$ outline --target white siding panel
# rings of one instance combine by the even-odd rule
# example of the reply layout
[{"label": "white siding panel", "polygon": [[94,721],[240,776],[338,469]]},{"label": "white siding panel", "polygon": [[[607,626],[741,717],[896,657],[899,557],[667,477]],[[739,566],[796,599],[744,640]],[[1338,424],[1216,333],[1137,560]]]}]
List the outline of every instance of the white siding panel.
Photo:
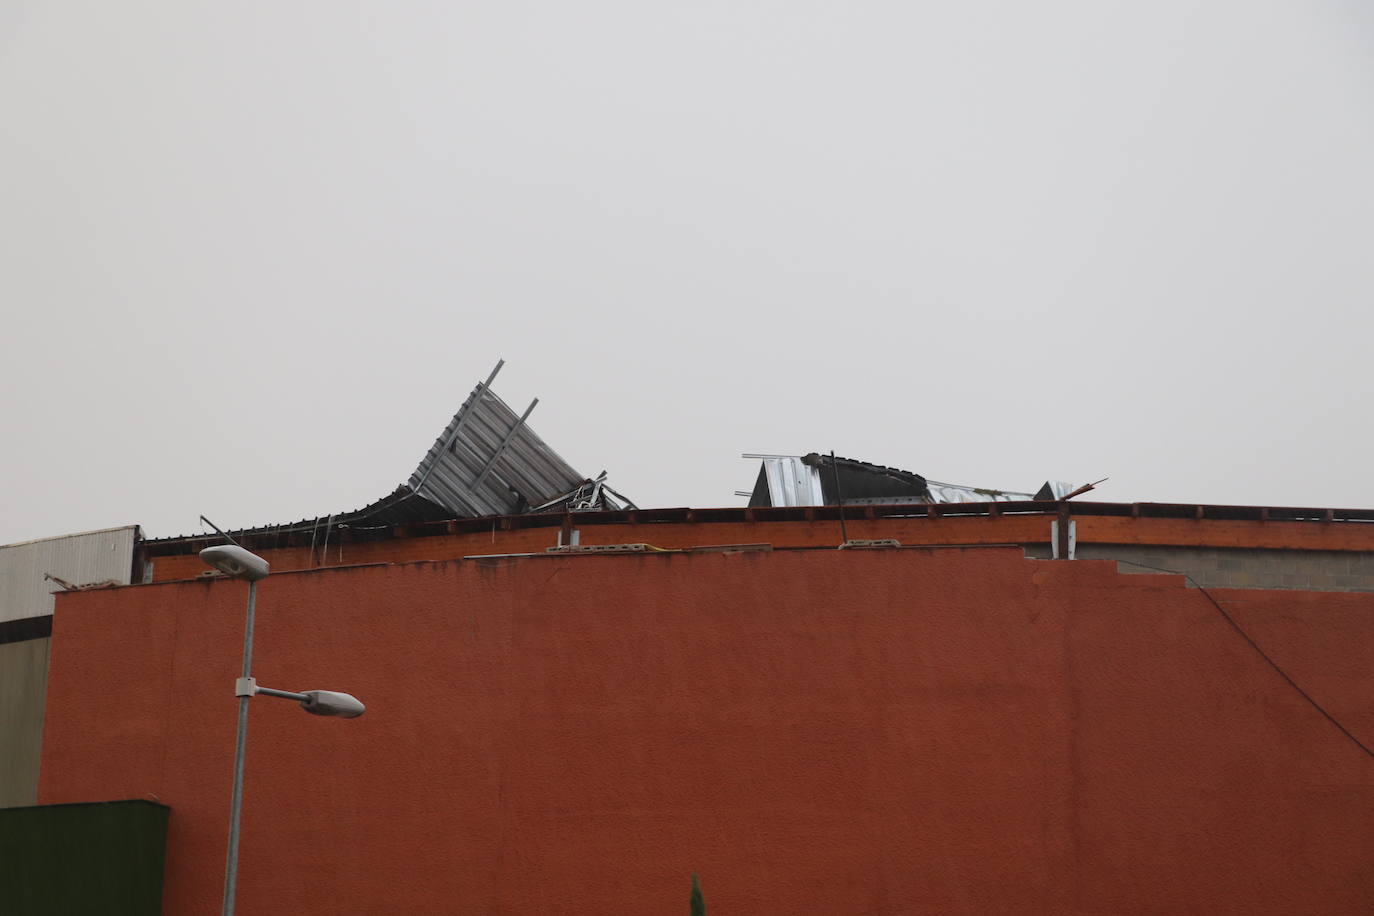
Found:
[{"label": "white siding panel", "polygon": [[138,526],[122,527],[0,546],[0,621],[19,619],[53,614],[53,593],[61,587],[44,579],[44,574],[52,574],[76,586],[112,580],[124,584],[130,583],[135,546],[138,539]]},{"label": "white siding panel", "polygon": [[800,457],[769,456],[762,459],[769,489],[771,504],[775,506],[820,506],[825,504],[820,474],[817,468],[806,464]]}]

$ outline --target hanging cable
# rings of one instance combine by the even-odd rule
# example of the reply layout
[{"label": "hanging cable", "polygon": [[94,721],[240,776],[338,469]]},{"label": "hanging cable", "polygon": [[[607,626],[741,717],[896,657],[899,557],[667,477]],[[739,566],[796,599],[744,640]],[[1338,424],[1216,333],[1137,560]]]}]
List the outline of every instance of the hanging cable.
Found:
[{"label": "hanging cable", "polygon": [[1182,576],[1200,591],[1225,620],[1277,674],[1305,700],[1364,753],[1374,760],[1374,750],[1368,747],[1309,694],[1280,666],[1267,654],[1210,592],[1188,573],[1125,560],[1118,559],[1116,562],[1151,570]]}]

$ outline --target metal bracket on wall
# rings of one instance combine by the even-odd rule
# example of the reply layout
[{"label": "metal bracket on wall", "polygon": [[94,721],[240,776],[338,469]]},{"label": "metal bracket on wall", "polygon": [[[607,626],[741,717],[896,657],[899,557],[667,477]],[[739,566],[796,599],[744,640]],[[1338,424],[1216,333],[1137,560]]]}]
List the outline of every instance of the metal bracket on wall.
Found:
[{"label": "metal bracket on wall", "polygon": [[882,539],[850,539],[841,544],[839,549],[872,549],[897,548],[902,546],[897,539],[886,538]]},{"label": "metal bracket on wall", "polygon": [[771,543],[745,543],[741,544],[705,545],[688,548],[686,552],[697,554],[702,553],[716,553],[731,554],[753,552],[772,552],[774,548]]},{"label": "metal bracket on wall", "polygon": [[603,554],[676,552],[644,543],[629,543],[627,544],[597,545],[568,545],[545,548],[548,554]]}]

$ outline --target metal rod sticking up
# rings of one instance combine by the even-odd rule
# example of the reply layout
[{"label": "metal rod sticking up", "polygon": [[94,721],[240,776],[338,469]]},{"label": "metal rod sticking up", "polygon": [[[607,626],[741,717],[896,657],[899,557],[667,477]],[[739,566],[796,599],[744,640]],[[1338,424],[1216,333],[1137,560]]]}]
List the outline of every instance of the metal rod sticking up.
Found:
[{"label": "metal rod sticking up", "polygon": [[242,546],[231,536],[222,530],[202,514],[199,518],[201,522],[208,526],[231,543],[237,546]]}]

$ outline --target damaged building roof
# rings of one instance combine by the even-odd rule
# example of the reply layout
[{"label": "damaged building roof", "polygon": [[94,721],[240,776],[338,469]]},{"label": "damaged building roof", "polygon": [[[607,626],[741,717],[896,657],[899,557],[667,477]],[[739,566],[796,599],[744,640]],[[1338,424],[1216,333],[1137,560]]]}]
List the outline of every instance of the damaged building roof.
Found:
[{"label": "damaged building roof", "polygon": [[1081,489],[1059,481],[1047,481],[1034,493],[972,487],[934,481],[913,472],[857,460],[812,452],[803,456],[744,454],[744,458],[760,459],[762,463],[749,503],[750,507],[785,506],[968,503],[1056,500]]},{"label": "damaged building roof", "polygon": [[566,509],[584,511],[635,508],[632,502],[606,484],[606,471],[591,479],[575,470],[534,432],[527,421],[539,399],[535,398],[522,414],[516,414],[490,387],[505,361],[500,359],[486,380],[477,384],[409,478],[393,492],[360,509],[288,523],[234,530],[233,534],[314,531],[342,528],[364,529],[470,517],[560,512]]}]

